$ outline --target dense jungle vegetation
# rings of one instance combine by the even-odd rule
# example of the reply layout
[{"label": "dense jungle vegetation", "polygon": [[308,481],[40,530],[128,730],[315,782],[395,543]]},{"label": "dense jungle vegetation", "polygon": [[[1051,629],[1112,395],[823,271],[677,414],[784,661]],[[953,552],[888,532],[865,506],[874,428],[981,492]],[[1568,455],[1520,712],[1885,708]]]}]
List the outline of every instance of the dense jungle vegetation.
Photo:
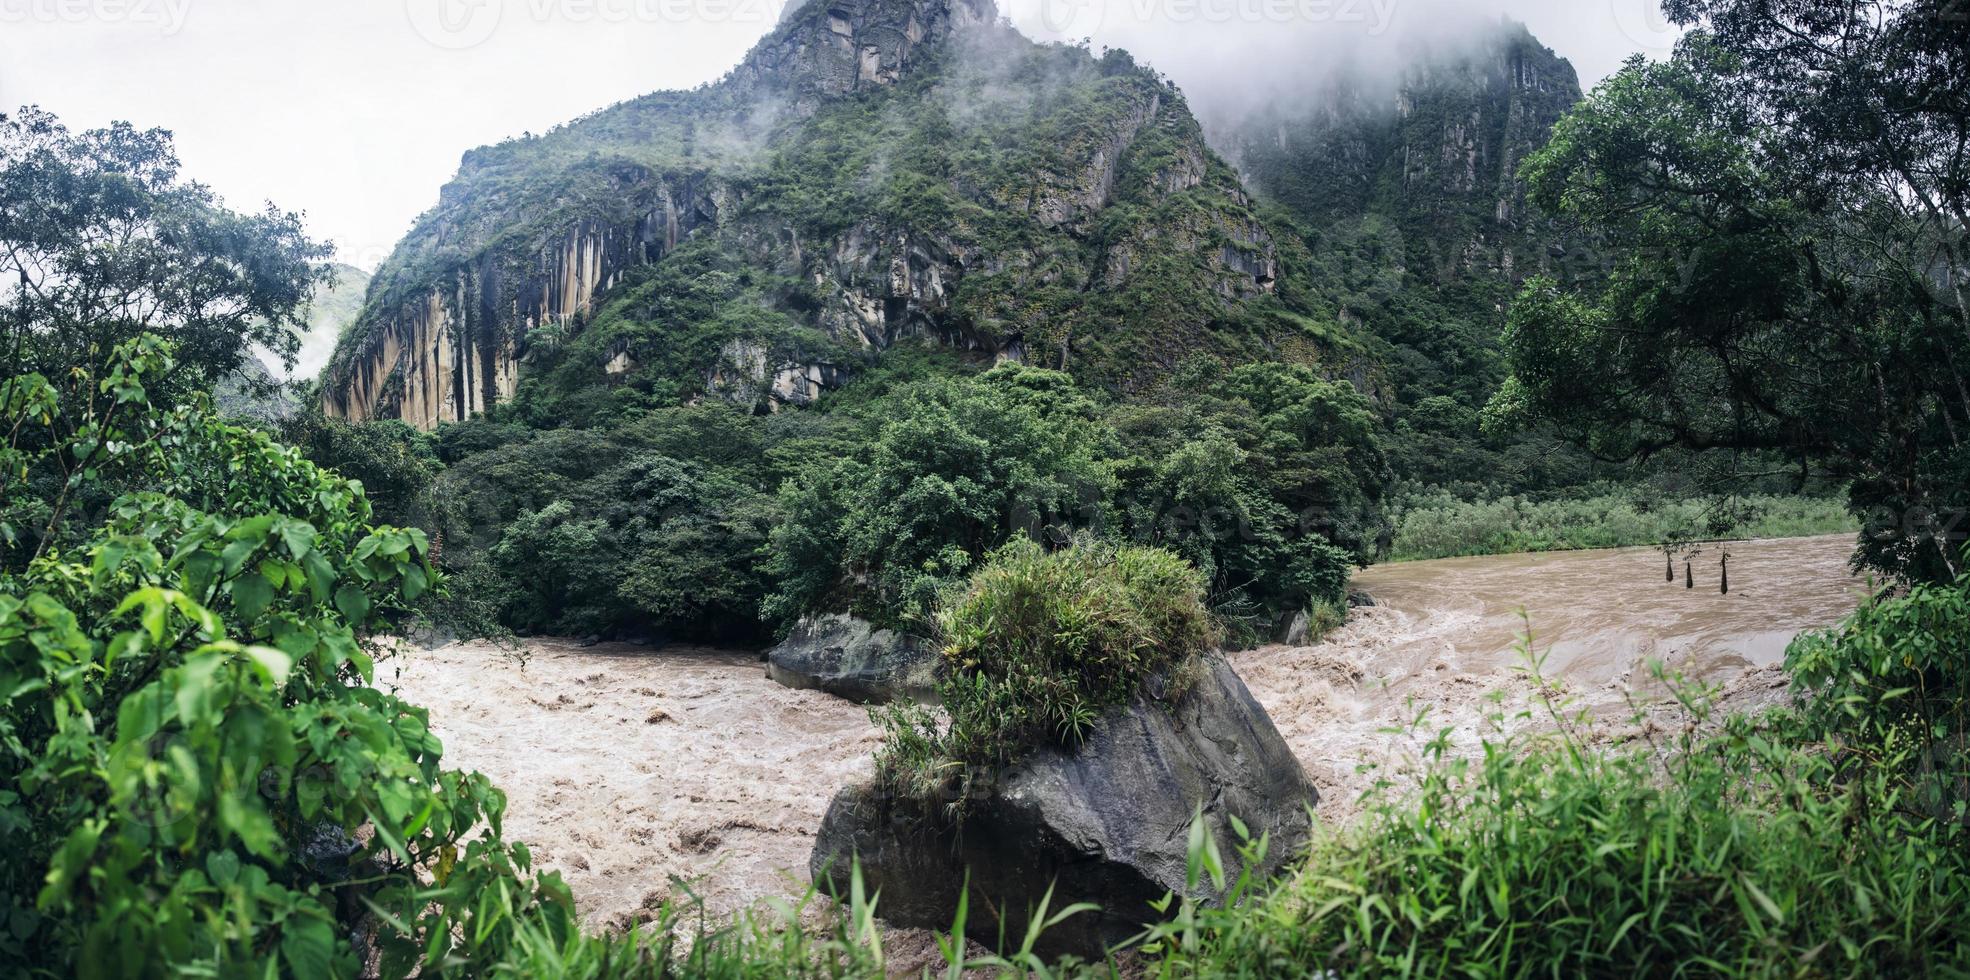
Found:
[{"label": "dense jungle vegetation", "polygon": [[[283,212],[237,214],[179,172],[168,134],[121,126],[81,133],[30,109],[0,122],[0,651],[0,970],[34,976],[880,976],[885,966],[879,895],[806,896],[710,929],[687,900],[621,936],[582,933],[568,888],[501,831],[505,797],[482,776],[449,769],[424,711],[374,687],[381,636],[435,618],[447,628],[762,638],[798,614],[827,607],[941,632],[968,665],[946,723],[893,716],[883,763],[898,780],[948,759],[996,761],[1061,733],[1212,643],[1265,635],[1283,615],[1344,601],[1350,570],[1394,545],[1391,455],[1424,454],[1357,385],[1300,363],[1198,356],[1171,366],[1166,384],[1129,394],[1054,366],[988,365],[941,347],[901,345],[813,409],[776,412],[664,390],[559,386],[549,346],[512,402],[433,434],[301,415],[273,433],[216,412],[210,392],[258,345],[290,358],[327,252]],[[1218,901],[1168,901],[1116,964],[1041,963],[1030,934],[979,960],[954,929],[938,941],[950,974],[1516,976],[1547,975],[1970,976],[1970,559],[1950,521],[1970,491],[1966,229],[1970,229],[1970,44],[1950,2],[1670,0],[1665,11],[1692,30],[1667,62],[1633,62],[1569,111],[1523,172],[1539,205],[1623,257],[1605,278],[1532,278],[1513,302],[1481,424],[1500,439],[1554,439],[1606,461],[1691,454],[1758,489],[1799,472],[1848,486],[1847,517],[1865,523],[1856,560],[1886,586],[1841,627],[1794,641],[1785,661],[1797,704],[1749,717],[1713,717],[1705,689],[1673,678],[1677,716],[1636,718],[1636,741],[1593,743],[1529,640],[1524,652],[1544,718],[1498,717],[1476,755],[1435,738],[1411,773],[1390,775],[1355,826],[1327,829],[1284,881],[1241,876],[1266,841],[1191,837],[1191,873]],[[688,304],[760,287],[710,257],[655,269],[677,286],[640,295]],[[1403,417],[1464,416],[1473,401],[1419,398]],[[1449,514],[1468,494],[1413,505]]]}]

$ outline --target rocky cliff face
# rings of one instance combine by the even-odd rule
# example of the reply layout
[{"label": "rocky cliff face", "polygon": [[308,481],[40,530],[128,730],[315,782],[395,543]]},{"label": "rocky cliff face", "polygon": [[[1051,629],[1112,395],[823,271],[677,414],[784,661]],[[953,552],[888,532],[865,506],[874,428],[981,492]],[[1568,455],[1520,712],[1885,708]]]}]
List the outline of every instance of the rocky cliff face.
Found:
[{"label": "rocky cliff face", "polygon": [[1475,275],[1515,281],[1550,267],[1562,243],[1548,221],[1528,211],[1518,169],[1525,157],[1544,145],[1558,119],[1583,96],[1572,65],[1538,42],[1522,25],[1506,22],[1475,26],[1455,42],[1419,42],[1405,53],[1406,68],[1393,80],[1339,66],[1318,98],[1257,114],[1225,127],[1228,151],[1257,187],[1317,229],[1375,214],[1392,220],[1402,233],[1407,270],[1442,284]]},{"label": "rocky cliff face", "polygon": [[[693,229],[716,221],[718,199],[702,179],[673,182],[639,167],[618,172],[609,183],[619,195],[604,214],[568,218],[565,227],[548,229],[521,242],[464,240],[450,247],[424,276],[407,268],[406,243],[379,276],[361,319],[323,373],[324,408],[329,414],[354,421],[397,417],[428,430],[440,422],[462,420],[513,394],[519,377],[519,355],[528,333],[547,325],[575,323],[588,312],[597,294],[618,282],[626,269],[659,260]],[[462,229],[440,224],[441,237],[458,236]]]},{"label": "rocky cliff face", "polygon": [[990,0],[815,0],[795,10],[721,83],[692,93],[658,93],[602,111],[549,134],[476,150],[377,277],[362,317],[323,375],[324,410],[346,419],[401,418],[422,428],[468,417],[512,396],[523,374],[552,371],[559,383],[605,385],[669,397],[724,397],[770,407],[813,400],[883,348],[919,336],[991,357],[1040,360],[1121,387],[1144,387],[1185,354],[1314,358],[1304,319],[1279,314],[1296,303],[1279,270],[1295,250],[1253,212],[1234,172],[1209,151],[1179,92],[1117,51],[1099,60],[1082,49],[1033,45],[997,22]]}]

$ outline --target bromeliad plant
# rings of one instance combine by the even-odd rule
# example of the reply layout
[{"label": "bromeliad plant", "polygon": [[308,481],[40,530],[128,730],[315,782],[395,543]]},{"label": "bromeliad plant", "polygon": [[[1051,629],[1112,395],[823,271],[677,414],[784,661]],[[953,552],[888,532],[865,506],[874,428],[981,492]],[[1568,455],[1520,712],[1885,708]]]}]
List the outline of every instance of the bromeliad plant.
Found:
[{"label": "bromeliad plant", "polygon": [[[480,775],[445,771],[425,712],[373,688],[371,630],[436,585],[421,530],[372,526],[363,490],[258,433],[219,422],[203,404],[166,411],[148,405],[145,385],[172,370],[171,347],[149,336],[122,346],[94,389],[123,413],[26,394],[54,390],[34,377],[19,382],[3,422],[16,435],[34,428],[88,434],[89,447],[48,437],[10,442],[16,474],[35,468],[34,452],[96,460],[38,512],[59,521],[61,508],[101,485],[150,488],[118,497],[74,548],[53,547],[0,579],[0,897],[0,958],[50,976],[151,976],[272,970],[298,977],[352,976],[371,958],[391,976],[423,969],[476,972],[500,958],[518,926],[567,935],[574,927],[569,897],[555,876],[532,877],[525,846],[500,841],[504,797]],[[15,480],[3,492],[28,495],[32,484]]]}]

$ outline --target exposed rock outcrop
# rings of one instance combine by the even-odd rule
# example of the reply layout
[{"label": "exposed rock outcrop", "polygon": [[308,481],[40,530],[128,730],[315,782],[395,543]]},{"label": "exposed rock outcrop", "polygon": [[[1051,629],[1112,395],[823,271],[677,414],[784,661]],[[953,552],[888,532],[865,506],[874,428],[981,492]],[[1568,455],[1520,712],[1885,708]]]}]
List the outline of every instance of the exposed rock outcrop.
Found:
[{"label": "exposed rock outcrop", "polygon": [[[610,174],[609,192],[622,195],[610,203],[608,216],[584,218],[554,232],[537,248],[484,247],[468,259],[442,263],[436,276],[417,276],[413,248],[427,244],[415,232],[376,281],[361,319],[323,373],[324,411],[352,421],[395,417],[427,431],[442,422],[461,421],[514,394],[527,333],[550,323],[571,323],[590,312],[596,297],[634,266],[658,261],[694,230],[717,221],[723,188],[704,178],[670,181],[636,167]],[[442,240],[457,236],[461,229],[441,227],[426,232]]]},{"label": "exposed rock outcrop", "polygon": [[870,87],[894,84],[921,59],[921,51],[955,32],[991,22],[998,15],[993,0],[810,0],[791,4],[777,30],[755,47],[727,79],[727,84],[750,89],[789,89],[801,111],[811,111],[822,99],[844,95]]},{"label": "exposed rock outcrop", "polygon": [[1283,618],[1276,626],[1274,637],[1275,641],[1286,646],[1297,647],[1306,645],[1311,633],[1311,619],[1307,611],[1301,610]]},{"label": "exposed rock outcrop", "polygon": [[900,699],[934,702],[942,660],[936,649],[919,638],[875,627],[864,620],[839,614],[802,618],[784,640],[768,653],[767,677],[785,686],[798,689],[816,689],[862,703],[884,703]]},{"label": "exposed rock outcrop", "polygon": [[[400,418],[423,429],[466,418],[515,395],[521,374],[577,344],[588,373],[565,381],[723,398],[765,410],[812,401],[899,340],[919,337],[995,360],[1029,359],[1125,388],[1158,384],[1174,361],[1198,352],[1314,363],[1303,320],[1264,315],[1239,320],[1240,304],[1275,296],[1287,248],[1250,206],[1234,172],[1210,152],[1180,92],[1124,55],[1034,45],[998,21],[991,0],[815,0],[797,7],[721,83],[688,93],[653,93],[546,133],[468,152],[457,175],[378,274],[362,316],[323,375],[323,409],[345,419]],[[685,251],[730,280],[729,315],[668,309],[669,296],[635,289]],[[632,336],[593,338],[597,324],[633,324]]]},{"label": "exposed rock outcrop", "polygon": [[847,787],[833,799],[818,836],[809,869],[816,880],[845,894],[852,860],[858,858],[867,888],[881,891],[880,914],[895,925],[949,929],[966,874],[970,873],[970,935],[989,946],[1001,935],[1023,936],[1029,912],[1053,884],[1053,910],[1075,902],[1095,902],[1102,911],[1077,915],[1046,933],[1041,950],[1092,957],[1135,934],[1156,915],[1149,903],[1171,892],[1186,892],[1187,843],[1193,814],[1200,812],[1229,857],[1236,839],[1230,818],[1242,819],[1253,835],[1270,834],[1271,844],[1259,876],[1271,875],[1303,848],[1309,829],[1308,811],[1318,795],[1272,723],[1228,664],[1214,655],[1203,662],[1201,679],[1174,706],[1146,698],[1101,718],[1078,750],[1043,749],[1003,774],[994,786],[966,801],[961,823],[947,818],[945,802],[887,797],[870,784]]}]

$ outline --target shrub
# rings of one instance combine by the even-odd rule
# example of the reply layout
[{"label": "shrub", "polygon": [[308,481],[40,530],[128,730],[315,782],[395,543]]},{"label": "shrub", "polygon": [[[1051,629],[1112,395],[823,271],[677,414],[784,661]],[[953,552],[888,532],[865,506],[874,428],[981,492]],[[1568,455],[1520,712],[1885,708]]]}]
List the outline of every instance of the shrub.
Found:
[{"label": "shrub", "polygon": [[[55,403],[79,429],[116,443],[119,477],[154,489],[120,497],[75,549],[51,549],[17,574],[0,575],[0,820],[8,845],[0,856],[0,959],[61,976],[242,975],[355,976],[364,958],[349,940],[359,929],[379,946],[385,973],[484,970],[501,956],[519,918],[564,935],[573,928],[572,904],[556,877],[532,877],[526,848],[499,839],[504,797],[481,776],[441,769],[441,749],[424,712],[374,688],[368,631],[436,585],[422,531],[375,526],[359,485],[318,468],[262,434],[220,423],[203,404],[167,411],[148,405],[146,383],[172,371],[171,347],[149,338],[120,349],[110,369],[120,403],[141,407],[129,426],[78,405]],[[39,414],[13,420],[12,432],[48,422]]]},{"label": "shrub", "polygon": [[877,713],[887,742],[878,760],[878,779],[915,795],[941,784],[948,773],[1003,767],[1040,744],[1076,744],[1103,713],[1147,691],[1165,699],[1181,696],[1183,670],[1216,640],[1212,617],[1204,604],[1202,575],[1168,551],[1083,540],[1064,550],[1049,552],[1023,539],[996,551],[963,591],[950,595],[936,617],[952,672],[939,689],[950,722],[941,731],[925,711],[893,708]]},{"label": "shrub", "polygon": [[1788,650],[1786,664],[1813,717],[1824,729],[1842,733],[1852,749],[1837,756],[1843,767],[1866,771],[1879,765],[1881,748],[1906,759],[1899,801],[1917,814],[1932,815],[1970,829],[1970,671],[1970,573],[1947,585],[1916,585],[1905,597],[1869,601],[1840,629],[1801,636]]}]

